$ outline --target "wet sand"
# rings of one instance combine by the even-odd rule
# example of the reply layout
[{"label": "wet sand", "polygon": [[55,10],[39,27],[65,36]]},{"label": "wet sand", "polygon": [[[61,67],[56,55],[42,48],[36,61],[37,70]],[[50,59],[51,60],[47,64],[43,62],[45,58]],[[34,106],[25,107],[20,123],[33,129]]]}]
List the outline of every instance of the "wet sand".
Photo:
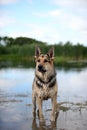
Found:
[{"label": "wet sand", "polygon": [[43,112],[45,120],[45,122],[41,123],[38,118],[38,114],[36,112],[36,116],[34,115],[32,115],[32,103],[30,102],[31,98],[31,96],[24,94],[25,95],[22,94],[18,95],[11,95],[5,96],[0,97],[0,130],[87,130],[87,101],[74,103],[72,102],[59,102],[60,110],[58,114],[57,118],[55,122],[51,122],[50,119],[51,109],[51,105],[50,100],[44,102],[43,105]]}]

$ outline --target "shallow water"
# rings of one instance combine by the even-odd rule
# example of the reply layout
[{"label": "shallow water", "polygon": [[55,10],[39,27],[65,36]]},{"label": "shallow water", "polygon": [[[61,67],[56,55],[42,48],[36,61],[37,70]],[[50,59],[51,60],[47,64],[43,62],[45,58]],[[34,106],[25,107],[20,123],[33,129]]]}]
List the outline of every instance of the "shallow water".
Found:
[{"label": "shallow water", "polygon": [[58,96],[58,101],[60,105],[60,111],[58,116],[56,122],[51,122],[50,119],[51,108],[51,104],[50,100],[44,102],[43,105],[43,110],[45,121],[44,123],[39,122],[38,116],[37,115],[33,117],[32,112],[32,103],[31,99],[32,87],[32,83],[34,76],[34,69],[24,68],[2,68],[4,69],[0,69],[0,130],[87,130],[87,68],[79,69],[73,69],[67,70],[61,69],[57,69],[58,91],[59,89]]}]

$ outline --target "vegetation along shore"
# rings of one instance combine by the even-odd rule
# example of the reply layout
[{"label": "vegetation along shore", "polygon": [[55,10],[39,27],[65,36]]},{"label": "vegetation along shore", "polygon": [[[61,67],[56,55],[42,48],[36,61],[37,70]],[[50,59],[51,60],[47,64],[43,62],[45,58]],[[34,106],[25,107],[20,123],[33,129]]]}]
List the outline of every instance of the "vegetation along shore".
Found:
[{"label": "vegetation along shore", "polygon": [[20,63],[21,64],[26,64],[26,66],[34,66],[34,62],[33,58],[34,54],[35,46],[40,46],[42,50],[43,53],[47,52],[51,46],[53,46],[55,49],[55,65],[58,66],[68,66],[68,67],[72,65],[73,67],[75,66],[79,67],[83,66],[87,66],[87,47],[80,43],[78,43],[75,45],[69,41],[65,42],[67,43],[58,42],[60,43],[55,43],[54,45],[50,45],[45,42],[39,41],[35,39],[24,37],[19,37],[15,38],[4,36],[6,37],[0,37],[0,66],[4,66],[4,62],[10,64],[14,63],[15,65]]}]

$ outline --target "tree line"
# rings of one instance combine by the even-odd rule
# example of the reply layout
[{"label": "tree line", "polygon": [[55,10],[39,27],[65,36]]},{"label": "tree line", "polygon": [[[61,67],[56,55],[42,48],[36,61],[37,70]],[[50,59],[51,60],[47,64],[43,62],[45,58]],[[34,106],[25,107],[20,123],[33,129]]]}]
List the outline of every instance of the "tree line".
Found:
[{"label": "tree line", "polygon": [[60,56],[67,58],[65,57],[69,57],[69,58],[77,60],[82,59],[87,59],[87,46],[85,46],[82,44],[78,43],[75,45],[69,41],[65,42],[67,43],[60,42],[53,45],[48,45],[47,43],[40,41],[36,40],[36,39],[24,37],[19,37],[15,38],[4,36],[6,37],[0,37],[0,55],[12,55],[23,56],[27,56],[31,57],[35,54],[34,53],[35,46],[40,46],[43,52],[44,53],[48,51],[51,46],[54,46],[55,52],[55,56],[58,57],[62,57]]}]

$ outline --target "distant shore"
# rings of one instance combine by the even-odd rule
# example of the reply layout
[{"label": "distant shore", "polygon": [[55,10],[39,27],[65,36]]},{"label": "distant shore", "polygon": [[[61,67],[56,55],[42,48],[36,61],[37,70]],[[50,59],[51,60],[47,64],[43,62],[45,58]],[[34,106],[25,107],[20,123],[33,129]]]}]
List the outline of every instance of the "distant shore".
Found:
[{"label": "distant shore", "polygon": [[[0,67],[12,66],[10,67],[14,66],[12,67],[17,66],[31,67],[35,67],[34,58],[33,56],[31,57],[32,56],[28,57],[30,56],[25,56],[11,55],[1,55],[0,58]],[[54,59],[55,65],[57,67],[68,67],[66,68],[71,67],[86,67],[87,65],[87,59],[81,59],[75,60],[77,59],[72,59],[69,57],[65,57],[59,56],[61,57],[55,57],[55,61]]]}]

